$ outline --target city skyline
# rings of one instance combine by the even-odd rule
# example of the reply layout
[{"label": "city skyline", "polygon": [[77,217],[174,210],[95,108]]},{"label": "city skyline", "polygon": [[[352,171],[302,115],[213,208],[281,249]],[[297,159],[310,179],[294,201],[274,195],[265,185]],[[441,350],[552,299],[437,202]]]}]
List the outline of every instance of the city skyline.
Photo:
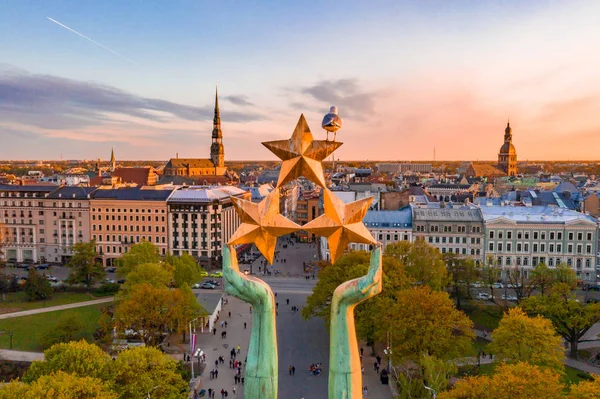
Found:
[{"label": "city skyline", "polygon": [[[237,6],[187,2],[108,5],[74,4],[52,1],[39,4],[12,1],[4,5],[0,19],[1,51],[4,55],[0,69],[0,159],[70,159],[105,159],[115,146],[117,159],[167,159],[175,157],[207,157],[209,152],[215,84],[219,85],[226,160],[275,160],[259,142],[289,138],[300,113],[304,113],[317,140],[326,135],[318,125],[331,104],[337,106],[345,123],[337,139],[345,143],[334,155],[342,160],[431,160],[435,146],[437,160],[495,160],[509,117],[520,160],[593,160],[600,137],[596,116],[600,102],[594,77],[600,58],[590,52],[600,32],[594,21],[600,6],[591,2],[536,2],[495,4],[491,2],[368,3],[350,2],[343,5],[308,3],[297,5],[270,3]],[[68,28],[94,41],[85,40]]]}]

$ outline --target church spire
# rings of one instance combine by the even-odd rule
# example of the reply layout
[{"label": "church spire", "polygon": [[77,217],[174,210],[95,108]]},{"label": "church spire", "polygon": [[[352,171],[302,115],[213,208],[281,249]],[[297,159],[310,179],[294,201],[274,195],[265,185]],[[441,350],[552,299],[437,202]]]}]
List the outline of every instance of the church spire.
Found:
[{"label": "church spire", "polygon": [[110,162],[112,171],[114,171],[116,168],[116,161],[114,153],[114,147],[112,147],[111,150],[111,157]]},{"label": "church spire", "polygon": [[221,128],[220,111],[218,101],[218,87],[215,92],[215,104],[213,124],[212,138],[211,153],[211,159],[215,167],[224,167],[224,153],[223,138]]}]

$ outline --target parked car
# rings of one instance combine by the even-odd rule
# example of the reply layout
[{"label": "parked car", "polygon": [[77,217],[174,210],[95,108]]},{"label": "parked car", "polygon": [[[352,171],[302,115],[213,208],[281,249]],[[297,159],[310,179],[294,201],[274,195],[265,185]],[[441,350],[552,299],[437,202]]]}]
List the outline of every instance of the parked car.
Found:
[{"label": "parked car", "polygon": [[509,296],[502,295],[502,300],[506,300],[510,302],[517,302],[518,300],[518,298],[516,296],[512,295],[507,295]]},{"label": "parked car", "polygon": [[250,270],[248,269],[246,269],[243,271],[244,275],[249,275],[250,274]]},{"label": "parked car", "polygon": [[482,300],[489,300],[490,298],[490,294],[486,293],[478,293],[477,298],[477,299]]},{"label": "parked car", "polygon": [[215,289],[216,287],[215,285],[208,282],[205,282],[200,285],[201,290],[202,289]]},{"label": "parked car", "polygon": [[107,273],[115,273],[117,269],[116,267],[107,267],[106,270]]},{"label": "parked car", "polygon": [[43,264],[37,265],[35,268],[35,269],[40,270],[45,270],[49,268],[50,266],[50,265],[45,263]]},{"label": "parked car", "polygon": [[220,284],[220,282],[216,280],[207,280],[207,282],[216,286],[219,286]]},{"label": "parked car", "polygon": [[491,286],[494,286],[492,287],[496,289],[500,289],[504,288],[504,285],[502,283],[495,283]]},{"label": "parked car", "polygon": [[47,274],[45,276],[47,280],[51,281],[52,282],[58,282],[58,279],[55,277],[51,275]]},{"label": "parked car", "polygon": [[480,282],[475,282],[471,284],[471,287],[476,288],[482,288],[483,286],[484,285]]},{"label": "parked car", "polygon": [[211,277],[221,278],[223,274],[222,271],[220,271],[212,273],[208,276]]},{"label": "parked car", "polygon": [[115,283],[115,280],[111,279],[107,277],[105,280],[107,283]]}]

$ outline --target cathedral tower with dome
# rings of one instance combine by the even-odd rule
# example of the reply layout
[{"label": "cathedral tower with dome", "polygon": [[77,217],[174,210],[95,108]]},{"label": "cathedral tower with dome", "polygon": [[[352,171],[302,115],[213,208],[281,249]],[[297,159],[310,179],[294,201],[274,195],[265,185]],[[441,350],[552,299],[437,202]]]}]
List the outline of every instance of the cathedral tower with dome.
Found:
[{"label": "cathedral tower with dome", "polygon": [[515,148],[512,142],[512,130],[510,126],[510,122],[508,122],[505,131],[504,139],[504,143],[501,147],[498,156],[498,168],[502,170],[509,176],[516,176],[517,172],[517,153]]}]

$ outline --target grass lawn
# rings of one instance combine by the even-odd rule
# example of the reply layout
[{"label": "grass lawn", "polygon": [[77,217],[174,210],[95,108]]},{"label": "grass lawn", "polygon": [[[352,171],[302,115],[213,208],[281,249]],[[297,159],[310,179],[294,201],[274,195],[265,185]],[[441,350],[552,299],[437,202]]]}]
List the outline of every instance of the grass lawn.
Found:
[{"label": "grass lawn", "polygon": [[503,313],[503,311],[499,306],[491,305],[480,308],[476,306],[465,306],[463,310],[471,319],[474,323],[476,328],[488,330],[486,332],[490,332],[497,328]]},{"label": "grass lawn", "polygon": [[[47,348],[43,348],[40,343],[42,337],[54,328],[65,315],[77,315],[80,319],[84,327],[83,331],[77,339],[85,338],[91,342],[95,331],[98,327],[101,307],[106,305],[92,305],[77,308],[26,316],[3,320],[0,320],[0,330],[7,331],[13,331],[13,349],[27,351],[42,351]],[[0,348],[9,349],[10,345],[9,335],[6,332],[0,335]]]},{"label": "grass lawn", "polygon": [[[7,301],[0,301],[0,314],[42,308],[44,307],[44,300],[36,301],[29,301],[24,292],[7,293]],[[89,300],[89,295],[85,293],[59,292],[61,293],[54,293],[52,298],[45,300],[45,306],[48,307],[62,305],[85,301]],[[91,299],[97,299],[93,295]]]}]

